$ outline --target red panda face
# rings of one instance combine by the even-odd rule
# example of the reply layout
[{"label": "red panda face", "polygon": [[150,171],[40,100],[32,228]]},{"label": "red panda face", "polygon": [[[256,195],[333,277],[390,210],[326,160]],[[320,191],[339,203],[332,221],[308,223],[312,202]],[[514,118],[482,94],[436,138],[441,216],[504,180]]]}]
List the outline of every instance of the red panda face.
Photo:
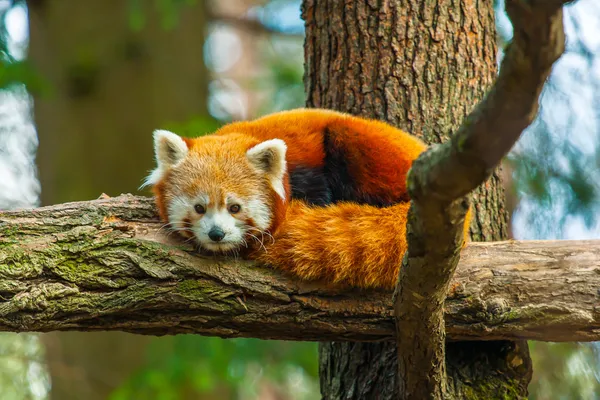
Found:
[{"label": "red panda face", "polygon": [[[183,233],[183,235],[193,239],[202,248],[210,251],[223,253],[232,252],[251,245],[248,240],[255,239],[260,242],[267,232],[271,224],[272,217],[271,208],[271,198],[258,190],[236,190],[225,185],[221,186],[215,179],[204,185],[167,185],[166,189],[168,201],[167,207],[168,219],[173,228]],[[255,187],[257,189],[261,186],[259,182]]]},{"label": "red panda face", "polygon": [[158,130],[155,134],[155,147],[157,166],[145,183],[155,185],[155,191],[162,218],[168,221],[169,228],[194,241],[201,249],[219,253],[235,253],[246,248],[260,247],[264,240],[271,237],[269,230],[273,224],[275,203],[279,198],[286,199],[284,180],[286,175],[285,152],[285,142],[275,139],[260,143],[245,135],[209,136],[185,141],[175,134]]}]

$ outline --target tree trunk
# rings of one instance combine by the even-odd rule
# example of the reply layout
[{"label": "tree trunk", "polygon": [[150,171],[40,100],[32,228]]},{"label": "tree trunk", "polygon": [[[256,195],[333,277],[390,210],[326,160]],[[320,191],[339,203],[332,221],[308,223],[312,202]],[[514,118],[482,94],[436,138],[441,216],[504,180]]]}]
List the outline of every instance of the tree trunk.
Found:
[{"label": "tree trunk", "polygon": [[[184,6],[173,27],[164,27],[165,20],[153,2],[137,2],[141,10],[132,10],[130,1],[28,0],[30,35],[29,59],[51,87],[49,93],[35,97],[35,119],[39,140],[38,162],[43,204],[54,204],[67,201],[97,198],[103,191],[112,195],[136,191],[144,175],[153,167],[152,152],[152,130],[173,122],[184,122],[192,117],[205,114],[207,91],[207,75],[203,67],[203,47],[205,32],[203,2]],[[143,362],[149,338],[122,333],[69,333],[42,334],[52,381],[51,397],[55,399],[104,399]],[[142,17],[143,23],[136,29],[131,27],[136,15]]]},{"label": "tree trunk", "polygon": [[[485,93],[496,76],[496,36],[492,3],[455,0],[450,4],[424,3],[413,0],[350,2],[304,0],[302,13],[306,28],[305,57],[305,88],[307,95],[307,106],[333,109],[387,121],[431,143],[444,141]],[[525,397],[531,374],[531,362],[526,342],[497,342],[461,343],[448,343],[446,363],[451,387],[456,398]],[[331,343],[320,344],[321,395],[326,399],[387,399],[396,397],[397,352],[395,343]],[[470,230],[474,241],[495,241],[507,238],[507,214],[504,207],[504,193],[498,172],[473,194],[474,220]]]}]

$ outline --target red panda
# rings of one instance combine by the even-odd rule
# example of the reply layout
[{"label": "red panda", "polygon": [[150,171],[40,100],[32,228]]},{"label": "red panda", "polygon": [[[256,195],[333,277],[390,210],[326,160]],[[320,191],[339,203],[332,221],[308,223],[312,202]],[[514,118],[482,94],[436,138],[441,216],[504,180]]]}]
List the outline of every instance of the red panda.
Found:
[{"label": "red panda", "polygon": [[[365,288],[393,288],[406,247],[406,220],[409,204],[406,188],[406,176],[413,161],[426,147],[421,141],[385,123],[326,110],[302,109],[273,114],[253,121],[228,124],[213,134],[193,139],[182,138],[171,132],[159,130],[154,132],[156,167],[144,184],[152,185],[161,218],[184,237],[194,241],[202,251],[241,255],[292,273],[303,279],[320,280]],[[464,236],[468,237],[469,211],[465,223]]]}]

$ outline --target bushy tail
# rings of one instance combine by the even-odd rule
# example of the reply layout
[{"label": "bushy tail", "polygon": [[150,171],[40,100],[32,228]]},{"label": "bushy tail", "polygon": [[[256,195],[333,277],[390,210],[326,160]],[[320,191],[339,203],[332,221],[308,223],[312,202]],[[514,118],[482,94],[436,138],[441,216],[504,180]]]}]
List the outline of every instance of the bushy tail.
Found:
[{"label": "bushy tail", "polygon": [[[326,207],[311,207],[300,201],[292,201],[288,209],[285,223],[275,237],[275,241],[259,254],[257,259],[278,269],[285,270],[306,280],[320,280],[365,288],[385,288],[390,289],[395,286],[403,256],[407,248],[406,237],[406,225],[409,202],[383,208],[353,203],[340,203]],[[465,222],[470,223],[470,211]],[[465,229],[465,237],[468,238],[468,229]]]},{"label": "bushy tail", "polygon": [[276,268],[286,270],[306,280],[323,280],[327,282],[341,283],[359,287],[393,287],[397,279],[399,267],[406,249],[406,220],[409,203],[401,203],[390,207],[380,208],[352,203],[340,203],[326,207],[311,207],[300,201],[292,201],[288,209],[285,222],[280,228],[273,244],[269,245],[266,252],[261,252],[258,259]]}]

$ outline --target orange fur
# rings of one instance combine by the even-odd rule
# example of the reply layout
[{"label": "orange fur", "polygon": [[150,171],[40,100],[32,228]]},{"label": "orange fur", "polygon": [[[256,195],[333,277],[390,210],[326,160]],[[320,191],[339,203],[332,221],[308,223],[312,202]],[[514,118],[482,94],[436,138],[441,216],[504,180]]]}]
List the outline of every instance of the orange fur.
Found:
[{"label": "orange fur", "polygon": [[228,135],[234,133],[240,133],[254,137],[262,141],[278,137],[288,144],[287,156],[288,170],[291,174],[297,166],[322,167],[325,162],[325,154],[323,142],[324,133],[327,129],[334,139],[336,145],[345,151],[349,157],[350,173],[354,181],[360,186],[364,193],[371,195],[380,195],[390,203],[407,200],[406,189],[406,176],[414,159],[427,148],[423,142],[403,131],[381,121],[366,119],[329,110],[317,109],[300,109],[276,113],[251,121],[238,122],[226,125],[217,131],[216,135]]},{"label": "orange fur", "polygon": [[[348,172],[364,193],[378,196],[395,205],[387,207],[379,207],[349,202],[343,202],[323,207],[310,206],[299,200],[290,200],[290,188],[287,175],[284,181],[287,197],[285,201],[273,192],[268,205],[272,211],[273,221],[269,230],[276,240],[263,242],[267,249],[253,248],[251,256],[276,268],[287,271],[307,280],[316,279],[366,288],[373,287],[392,288],[395,284],[406,247],[406,221],[409,204],[406,188],[406,176],[413,162],[426,147],[422,142],[406,133],[387,124],[326,110],[310,110],[306,109],[277,113],[253,121],[232,123],[221,128],[213,135],[185,140],[192,158],[215,164],[200,176],[192,161],[180,168],[189,168],[176,182],[168,173],[153,187],[162,219],[167,219],[166,204],[169,200],[169,185],[193,192],[210,180],[218,182],[216,189],[225,184],[232,192],[241,192],[250,187],[266,187],[265,183],[242,166],[245,152],[260,142],[275,138],[283,139],[287,145],[286,161],[289,173],[299,166],[322,167],[325,163],[324,135],[326,131],[336,148],[342,148],[347,159]],[[465,218],[464,239],[468,239],[471,209]]]},{"label": "orange fur", "polygon": [[[391,289],[395,286],[404,254],[407,250],[406,231],[407,215],[410,203],[406,202],[382,208],[346,202],[326,207],[311,207],[300,201],[294,200],[288,208],[286,218],[275,238],[274,243],[268,245],[266,251],[256,252],[252,257],[260,261],[298,276],[306,280],[318,280],[365,288],[384,288]],[[465,218],[464,233],[465,244],[469,236],[468,231],[471,215],[470,209]]]},{"label": "orange fur", "polygon": [[352,203],[341,203],[326,207],[310,207],[300,201],[293,200],[288,210],[286,219],[272,244],[267,247],[267,251],[255,253],[255,257],[260,261],[292,273],[306,280],[321,280],[334,283],[340,283],[363,288],[376,287],[392,288],[397,280],[398,272],[406,247],[406,219],[409,203],[400,203],[390,207],[380,208]]}]

